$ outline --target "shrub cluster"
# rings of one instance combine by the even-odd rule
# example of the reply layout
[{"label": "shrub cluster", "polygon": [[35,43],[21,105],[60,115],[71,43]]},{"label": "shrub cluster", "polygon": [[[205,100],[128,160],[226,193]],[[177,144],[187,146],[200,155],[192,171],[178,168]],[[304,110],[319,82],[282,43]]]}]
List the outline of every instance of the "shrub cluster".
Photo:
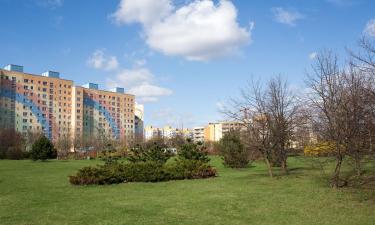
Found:
[{"label": "shrub cluster", "polygon": [[134,163],[139,162],[153,161],[156,162],[160,163],[164,163],[173,155],[169,150],[169,149],[162,145],[156,142],[154,143],[146,146],[138,145],[130,149],[130,154],[128,158],[129,161]]},{"label": "shrub cluster", "polygon": [[172,180],[191,179],[207,178],[216,176],[216,170],[204,162],[196,160],[182,160],[178,159],[168,164],[163,164],[153,161],[130,163],[107,163],[103,165],[95,167],[85,167],[79,170],[76,175],[70,177],[70,183],[76,185],[81,185],[98,184],[96,185],[115,184],[129,182],[156,182]]},{"label": "shrub cluster", "polygon": [[134,149],[130,158],[129,163],[120,163],[116,161],[107,161],[104,165],[100,165],[95,167],[85,167],[79,170],[76,175],[70,177],[70,183],[76,185],[84,185],[95,184],[99,185],[120,183],[129,182],[156,182],[172,180],[191,179],[196,179],[213,177],[217,174],[216,170],[207,163],[209,159],[204,153],[200,154],[197,145],[190,143],[182,146],[181,149],[184,149],[175,160],[165,163],[170,156],[168,154],[164,149],[157,145],[151,146],[151,148],[142,151],[142,148]]},{"label": "shrub cluster", "polygon": [[324,142],[320,142],[313,144],[307,145],[304,149],[304,154],[307,156],[329,156],[334,154],[336,146],[334,142],[330,142],[326,141]]}]

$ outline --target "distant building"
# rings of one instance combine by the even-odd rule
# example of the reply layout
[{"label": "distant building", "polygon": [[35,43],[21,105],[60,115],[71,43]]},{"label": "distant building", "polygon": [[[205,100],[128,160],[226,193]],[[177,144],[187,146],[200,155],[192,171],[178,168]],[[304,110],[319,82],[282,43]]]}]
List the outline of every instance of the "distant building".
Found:
[{"label": "distant building", "polygon": [[222,137],[223,136],[222,131],[222,124],[220,123],[209,123],[204,129],[204,140],[206,141],[210,141],[214,142],[219,141]]},{"label": "distant building", "polygon": [[179,130],[170,126],[165,126],[164,128],[163,126],[162,133],[162,137],[168,139],[172,138],[176,136],[178,134]]},{"label": "distant building", "polygon": [[156,137],[161,137],[165,139],[170,139],[175,137],[178,135],[182,135],[184,138],[189,139],[193,139],[193,130],[192,130],[188,128],[181,129],[175,128],[171,126],[165,126],[162,128],[158,128],[151,126],[146,126],[145,130],[144,128],[145,135],[145,139],[148,140],[149,140]]},{"label": "distant building", "polygon": [[204,127],[196,127],[194,128],[193,129],[193,140],[195,143],[200,142],[204,142],[205,137],[204,134]]},{"label": "distant building", "polygon": [[144,105],[143,105],[136,103],[135,104],[135,124],[134,122],[135,128],[135,137],[144,139],[143,138],[144,136]]},{"label": "distant building", "polygon": [[243,130],[245,127],[243,123],[238,121],[224,121],[219,123],[222,125],[222,133],[224,134],[230,131],[237,130]]},{"label": "distant building", "polygon": [[189,128],[185,128],[178,131],[183,135],[183,136],[186,140],[187,139],[193,140],[194,136],[193,130]]},{"label": "distant building", "polygon": [[239,130],[244,129],[244,127],[243,123],[236,121],[223,121],[221,122],[213,123],[209,123],[204,129],[204,140],[207,141],[211,141],[216,142],[220,140],[224,135],[226,133],[233,130]]},{"label": "distant building", "polygon": [[150,140],[156,137],[161,137],[162,135],[162,133],[160,129],[152,126],[146,126],[144,130],[144,136],[146,141],[149,140]]}]

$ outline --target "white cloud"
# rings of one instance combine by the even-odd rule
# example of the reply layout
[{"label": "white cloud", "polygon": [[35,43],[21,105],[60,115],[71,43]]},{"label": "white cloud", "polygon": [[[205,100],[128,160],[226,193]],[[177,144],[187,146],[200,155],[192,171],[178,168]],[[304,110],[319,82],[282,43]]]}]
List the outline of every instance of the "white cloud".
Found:
[{"label": "white cloud", "polygon": [[173,7],[170,0],[121,0],[117,10],[112,16],[118,24],[128,23],[139,22],[146,26],[148,26],[164,17],[169,14]]},{"label": "white cloud", "polygon": [[314,59],[316,58],[318,54],[316,53],[318,52],[313,52],[309,54],[309,59],[313,60]]},{"label": "white cloud", "polygon": [[114,56],[106,56],[104,50],[97,50],[93,52],[93,53],[89,58],[87,61],[87,64],[91,67],[97,69],[99,69],[109,71],[114,70],[118,68],[119,64],[116,57]]},{"label": "white cloud", "polygon": [[138,100],[143,103],[148,103],[157,102],[159,100],[158,97],[144,96],[146,97],[137,97]]},{"label": "white cloud", "polygon": [[238,52],[239,48],[250,42],[251,30],[254,26],[252,22],[249,28],[240,27],[236,20],[237,18],[237,11],[232,2],[226,0],[222,0],[217,4],[210,0],[195,0],[176,9],[172,6],[170,1],[164,0],[160,1],[148,0],[135,1],[129,0],[122,0],[118,9],[113,15],[115,19],[118,23],[128,23],[137,22],[143,25],[146,42],[150,48],[168,55],[172,55],[181,56],[189,60],[197,60],[204,61],[219,57],[230,55]]},{"label": "white cloud", "polygon": [[375,38],[375,19],[371,19],[366,25],[365,30],[364,28],[364,33],[367,35]]},{"label": "white cloud", "polygon": [[154,97],[167,96],[172,94],[173,93],[171,90],[154,85],[146,83],[133,87],[127,91],[130,93],[140,97]]},{"label": "white cloud", "polygon": [[275,21],[277,21],[277,22],[291,26],[295,26],[296,25],[296,21],[303,18],[304,16],[300,13],[296,11],[289,11],[281,7],[275,7],[270,10],[273,12]]},{"label": "white cloud", "polygon": [[167,96],[172,95],[173,91],[169,89],[157,86],[155,83],[155,76],[146,68],[136,68],[132,69],[124,69],[118,73],[114,79],[107,79],[107,87],[124,87],[128,90],[125,92],[136,95],[137,100],[143,103],[148,102],[156,102],[159,98],[163,96]]}]

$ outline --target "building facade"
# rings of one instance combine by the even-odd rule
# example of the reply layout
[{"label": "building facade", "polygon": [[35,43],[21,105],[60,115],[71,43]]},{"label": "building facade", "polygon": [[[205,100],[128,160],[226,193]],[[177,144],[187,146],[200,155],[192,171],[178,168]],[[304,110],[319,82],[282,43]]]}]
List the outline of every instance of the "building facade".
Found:
[{"label": "building facade", "polygon": [[135,96],[124,93],[123,89],[119,88],[114,92],[99,90],[97,84],[90,84],[84,87],[74,86],[73,81],[69,80],[61,79],[58,72],[48,71],[40,75],[24,73],[22,66],[13,65],[9,65],[3,69],[0,69],[0,128],[13,128],[21,133],[32,132],[40,132],[45,134],[49,138],[54,141],[58,140],[61,136],[82,137],[88,138],[104,134],[115,139],[130,137],[134,135],[134,110]]},{"label": "building facade", "polygon": [[168,139],[175,137],[178,134],[179,130],[170,126],[164,126],[162,130],[162,137]]},{"label": "building facade", "polygon": [[207,141],[217,142],[218,141],[225,135],[225,133],[235,130],[240,130],[245,128],[243,124],[243,123],[236,121],[224,121],[220,122],[214,123],[209,123],[204,129],[204,140]]},{"label": "building facade", "polygon": [[194,128],[193,129],[193,140],[195,143],[200,142],[204,142],[205,137],[204,134],[204,127],[196,127]]},{"label": "building facade", "polygon": [[148,125],[150,126],[146,126],[144,130],[144,136],[146,141],[149,140],[150,140],[157,137],[161,137],[162,135],[162,131],[161,129]]},{"label": "building facade", "polygon": [[136,103],[135,106],[135,135],[137,138],[138,139],[143,139],[144,135],[144,106],[141,104]]}]

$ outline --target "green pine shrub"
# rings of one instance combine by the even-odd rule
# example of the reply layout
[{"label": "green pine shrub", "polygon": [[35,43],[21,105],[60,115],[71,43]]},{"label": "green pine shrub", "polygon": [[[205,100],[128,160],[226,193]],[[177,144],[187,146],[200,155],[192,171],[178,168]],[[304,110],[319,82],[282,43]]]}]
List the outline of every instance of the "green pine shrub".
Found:
[{"label": "green pine shrub", "polygon": [[249,153],[247,149],[245,147],[241,140],[239,132],[235,131],[232,131],[225,134],[222,139],[218,142],[217,147],[219,150],[221,157],[222,155],[224,165],[228,167],[235,168],[243,168],[247,166],[249,164],[250,160]]},{"label": "green pine shrub", "polygon": [[207,163],[210,161],[206,151],[205,150],[203,145],[199,145],[192,142],[187,142],[189,143],[184,144],[179,148],[178,153],[178,157],[181,159],[194,160],[201,161]]},{"label": "green pine shrub", "polygon": [[108,163],[94,167],[85,167],[81,169],[74,175],[69,177],[70,183],[74,185],[88,185],[93,184],[98,185],[115,184],[129,182],[158,182],[171,180],[192,179],[197,179],[213,177],[217,174],[216,170],[210,166],[208,164],[198,160],[179,159],[167,164],[163,164],[153,161],[129,163],[116,163],[118,162]]},{"label": "green pine shrub", "polygon": [[52,143],[48,138],[43,135],[33,143],[32,148],[30,152],[30,158],[35,161],[37,160],[41,160],[44,161],[48,159],[53,159],[57,157],[57,153]]},{"label": "green pine shrub", "polygon": [[200,179],[204,178],[215,177],[217,174],[217,170],[212,167],[208,164],[204,162],[199,160],[178,159],[173,163],[168,164],[164,167],[165,171],[168,175],[171,180],[192,179]]}]

